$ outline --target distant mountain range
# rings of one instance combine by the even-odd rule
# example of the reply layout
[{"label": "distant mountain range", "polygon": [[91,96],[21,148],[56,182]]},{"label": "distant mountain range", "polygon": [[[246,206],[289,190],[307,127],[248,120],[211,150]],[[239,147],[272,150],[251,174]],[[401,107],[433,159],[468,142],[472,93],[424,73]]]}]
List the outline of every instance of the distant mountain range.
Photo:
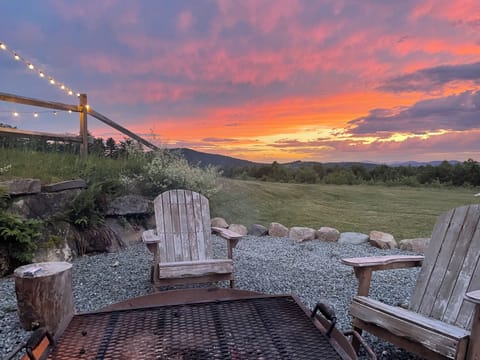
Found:
[{"label": "distant mountain range", "polygon": [[[221,168],[244,167],[270,165],[270,163],[259,163],[222,155],[201,152],[186,148],[169,149],[173,152],[180,153],[190,164],[205,167],[209,165]],[[382,165],[381,163],[365,162],[331,162],[325,163],[310,161],[292,161],[294,162],[281,163],[281,165],[292,167],[311,166],[318,164],[328,167],[333,167],[337,166],[342,167],[350,167],[354,165],[359,165],[369,169]],[[385,164],[389,166],[411,166],[415,167],[428,165],[435,166],[441,165],[442,161],[419,162],[415,161],[408,161],[404,162],[396,162]],[[451,160],[450,162],[452,165],[460,162],[456,160]]]}]

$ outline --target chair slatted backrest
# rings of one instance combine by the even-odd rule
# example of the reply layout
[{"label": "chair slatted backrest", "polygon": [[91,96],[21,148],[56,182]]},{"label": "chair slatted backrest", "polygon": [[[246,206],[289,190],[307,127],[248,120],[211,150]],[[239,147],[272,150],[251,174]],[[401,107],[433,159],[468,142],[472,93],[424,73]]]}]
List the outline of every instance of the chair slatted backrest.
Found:
[{"label": "chair slatted backrest", "polygon": [[211,243],[211,232],[209,202],[206,197],[198,193],[188,190],[169,190],[157,196],[154,201],[154,205],[157,231],[157,235],[160,239],[159,245],[160,263],[171,262],[205,260],[213,258],[213,251]]},{"label": "chair slatted backrest", "polygon": [[410,304],[410,309],[421,314],[464,328],[469,328],[473,317],[473,304],[464,300],[465,292],[480,289],[480,205],[471,205],[456,208],[439,216],[433,230],[431,242],[425,253],[425,257]]}]

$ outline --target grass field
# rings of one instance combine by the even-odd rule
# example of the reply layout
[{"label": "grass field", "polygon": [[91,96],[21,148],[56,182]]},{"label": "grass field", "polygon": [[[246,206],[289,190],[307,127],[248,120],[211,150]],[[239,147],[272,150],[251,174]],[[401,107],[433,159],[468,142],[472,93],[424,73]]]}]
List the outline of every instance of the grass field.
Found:
[{"label": "grass field", "polygon": [[367,233],[372,230],[384,231],[392,234],[397,241],[407,238],[430,237],[433,226],[438,215],[454,207],[478,202],[479,198],[473,196],[475,191],[471,189],[458,188],[391,187],[375,185],[342,186],[332,185],[307,185],[246,181],[222,179],[222,190],[211,199],[212,216],[221,216],[231,223],[239,223],[247,226],[256,223],[267,226],[272,222],[278,222],[288,226],[306,226],[316,228],[327,226],[337,228],[340,232],[351,231]]}]

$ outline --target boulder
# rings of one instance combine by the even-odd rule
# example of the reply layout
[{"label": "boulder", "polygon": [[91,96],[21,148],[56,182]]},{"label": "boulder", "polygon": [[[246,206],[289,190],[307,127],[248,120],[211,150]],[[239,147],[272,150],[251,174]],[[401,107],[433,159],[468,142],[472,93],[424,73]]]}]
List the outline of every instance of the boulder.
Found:
[{"label": "boulder", "polygon": [[290,238],[297,242],[301,242],[309,240],[314,240],[315,238],[315,230],[311,228],[305,227],[291,227],[289,231],[289,238]]},{"label": "boulder", "polygon": [[76,180],[72,180],[55,183],[51,184],[43,185],[40,189],[44,192],[55,192],[74,189],[83,189],[87,187],[86,181],[82,179],[78,179]]},{"label": "boulder", "polygon": [[211,219],[211,226],[214,227],[224,228],[228,228],[229,225],[228,224],[224,218],[219,217],[215,217]]},{"label": "boulder", "polygon": [[268,235],[270,236],[277,237],[287,237],[289,232],[288,228],[281,224],[280,223],[272,222],[269,227],[268,231]]},{"label": "boulder", "polygon": [[248,231],[246,227],[244,225],[240,224],[230,224],[228,227],[228,229],[237,233],[243,236],[247,235]]},{"label": "boulder", "polygon": [[393,235],[383,232],[379,231],[371,231],[369,235],[369,241],[371,245],[381,249],[391,249],[396,248],[399,246],[398,245],[393,236]]},{"label": "boulder", "polygon": [[127,195],[113,199],[108,205],[106,214],[110,216],[122,216],[131,215],[146,214],[151,213],[151,202],[142,196],[136,195]]},{"label": "boulder", "polygon": [[415,252],[420,253],[424,253],[425,251],[428,247],[430,242],[430,238],[416,238],[412,239],[404,239],[399,242],[399,248],[402,250]]},{"label": "boulder", "polygon": [[141,238],[142,234],[146,229],[140,224],[134,223],[127,220],[125,218],[121,219],[113,217],[110,217],[106,219],[105,225],[109,227],[116,235],[119,240],[120,238],[124,245],[132,245],[141,242]]},{"label": "boulder", "polygon": [[260,236],[264,236],[268,234],[268,228],[265,227],[265,226],[258,224],[252,224],[248,230],[248,234],[250,235],[259,237]]},{"label": "boulder", "polygon": [[8,181],[0,182],[0,186],[5,187],[9,195],[35,194],[41,192],[41,183],[39,179],[17,179]]},{"label": "boulder", "polygon": [[14,199],[8,210],[25,218],[34,218],[47,219],[58,212],[62,212],[70,207],[75,198],[81,193],[82,189],[74,189],[72,190],[67,190],[59,192],[49,193],[42,192],[40,193],[29,195],[22,195]]},{"label": "boulder", "polygon": [[365,234],[356,232],[344,232],[342,233],[341,233],[339,238],[338,241],[339,244],[350,244],[357,245],[362,244],[368,242],[369,238],[369,236]]},{"label": "boulder", "polygon": [[33,263],[44,262],[70,261],[73,259],[73,254],[72,250],[66,240],[60,247],[50,248],[44,248],[37,250],[33,258]]},{"label": "boulder", "polygon": [[329,227],[322,227],[316,231],[316,238],[323,241],[334,242],[338,241],[339,237],[340,237],[340,233],[337,229]]}]

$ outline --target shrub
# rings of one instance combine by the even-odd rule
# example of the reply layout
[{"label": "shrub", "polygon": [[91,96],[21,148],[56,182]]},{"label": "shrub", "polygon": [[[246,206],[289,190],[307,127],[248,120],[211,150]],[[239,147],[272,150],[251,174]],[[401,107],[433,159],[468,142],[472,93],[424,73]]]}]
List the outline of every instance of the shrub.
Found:
[{"label": "shrub", "polygon": [[189,165],[188,161],[183,157],[162,151],[159,151],[143,168],[143,172],[139,175],[134,174],[129,176],[124,174],[120,178],[121,183],[125,186],[126,190],[131,192],[135,189],[146,195],[155,196],[164,191],[176,188],[182,188],[196,191],[203,194],[208,197],[214,194],[217,189],[217,180],[221,173],[214,167],[201,168],[196,166]]},{"label": "shrub", "polygon": [[65,214],[59,216],[60,220],[64,220],[82,230],[104,224],[105,215],[107,208],[107,202],[109,197],[117,193],[120,185],[114,181],[103,181],[105,182],[96,183],[91,185],[77,196],[73,202],[69,210],[67,210]]},{"label": "shrub", "polygon": [[43,224],[40,220],[30,219],[25,220],[18,216],[1,210],[0,215],[0,246],[5,249],[10,262],[10,268],[14,268],[20,265],[28,263],[32,261],[34,250],[35,252],[36,246],[33,240],[41,236],[41,232]]}]

